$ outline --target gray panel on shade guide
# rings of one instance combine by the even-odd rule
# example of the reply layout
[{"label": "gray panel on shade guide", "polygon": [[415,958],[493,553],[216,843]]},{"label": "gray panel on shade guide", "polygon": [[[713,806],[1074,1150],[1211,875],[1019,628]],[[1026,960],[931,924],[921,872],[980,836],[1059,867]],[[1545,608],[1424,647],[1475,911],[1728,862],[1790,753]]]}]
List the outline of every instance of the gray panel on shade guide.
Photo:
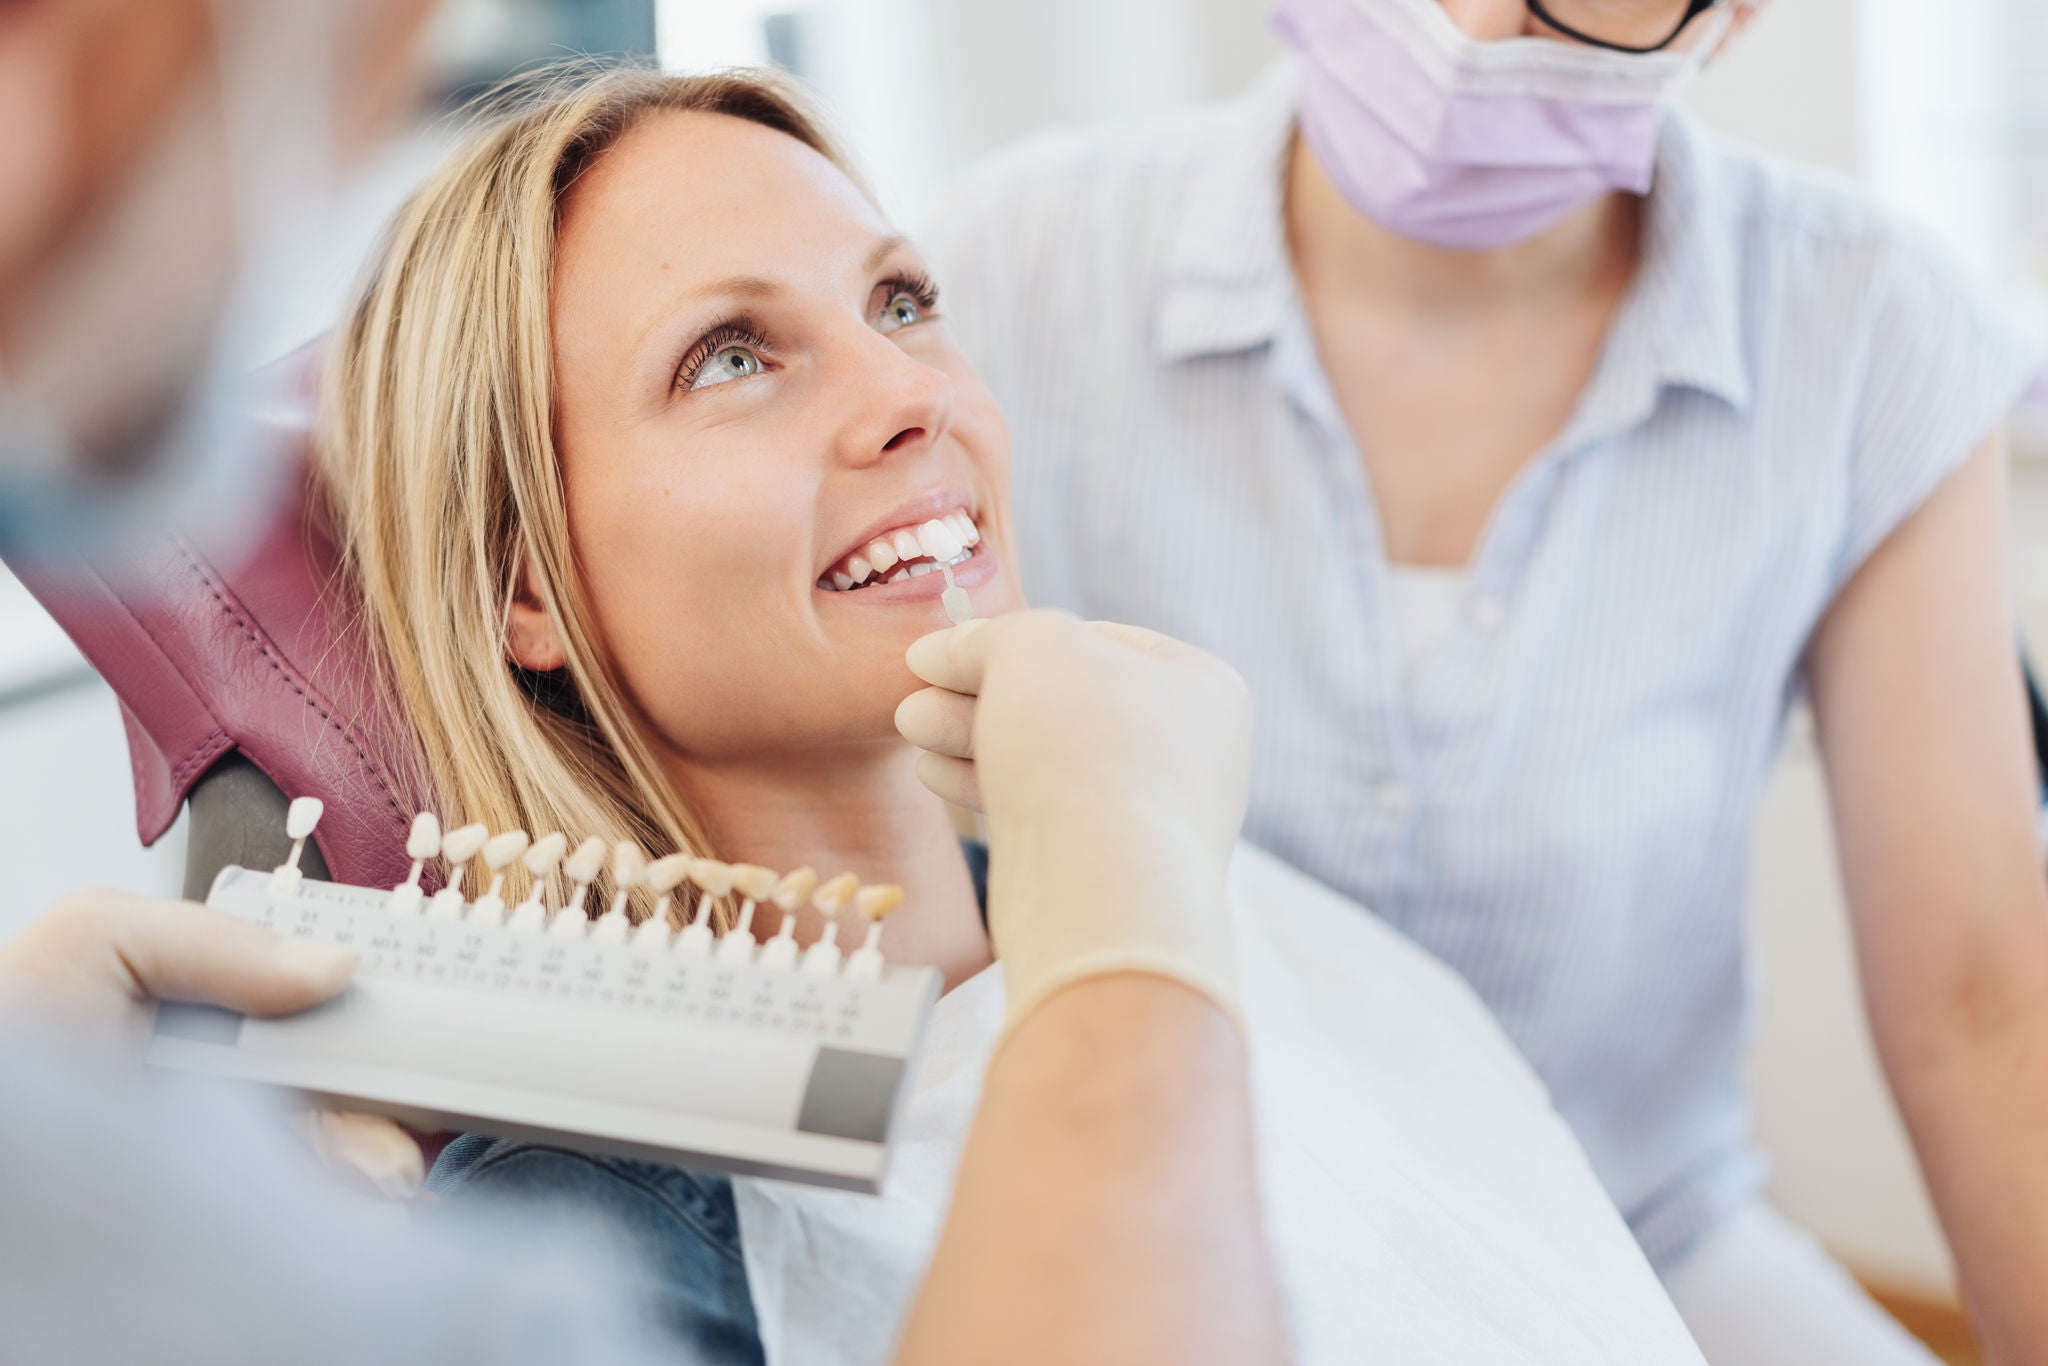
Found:
[{"label": "gray panel on shade guide", "polygon": [[818,1052],[807,1083],[796,1126],[798,1131],[880,1143],[887,1137],[888,1123],[904,1067],[903,1057],[823,1047]]},{"label": "gray panel on shade guide", "polygon": [[159,1006],[155,1026],[155,1034],[199,1042],[232,1046],[236,1044],[244,1018],[242,1014],[210,1005],[165,1002]]}]

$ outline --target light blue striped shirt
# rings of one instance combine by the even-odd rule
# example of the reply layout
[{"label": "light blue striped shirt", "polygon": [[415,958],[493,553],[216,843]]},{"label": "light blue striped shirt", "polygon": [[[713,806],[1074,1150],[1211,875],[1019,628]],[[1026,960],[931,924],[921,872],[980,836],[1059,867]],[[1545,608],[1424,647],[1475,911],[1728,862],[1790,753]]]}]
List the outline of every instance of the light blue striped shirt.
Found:
[{"label": "light blue striped shirt", "polygon": [[1411,678],[1405,675],[1373,493],[1317,357],[1282,241],[1279,170],[1293,123],[1293,74],[1282,67],[1241,100],[1127,132],[1039,139],[968,178],[929,234],[952,326],[1007,410],[1016,438],[1016,514],[1027,587],[1033,601],[1154,627],[1216,651],[1244,672],[1260,705],[1249,837],[1368,906],[1467,976],[1539,1071],[1646,1250],[1661,1267],[1763,1179],[1750,1145],[1743,1077],[1749,1010],[1743,923],[1752,829],[1814,625],[1857,565],[2002,421],[2036,354],[1935,246],[1844,187],[1729,146],[1680,115],[1668,120],[1647,210],[1642,267],[1574,417],[1506,492],[1475,556],[1460,622]]}]

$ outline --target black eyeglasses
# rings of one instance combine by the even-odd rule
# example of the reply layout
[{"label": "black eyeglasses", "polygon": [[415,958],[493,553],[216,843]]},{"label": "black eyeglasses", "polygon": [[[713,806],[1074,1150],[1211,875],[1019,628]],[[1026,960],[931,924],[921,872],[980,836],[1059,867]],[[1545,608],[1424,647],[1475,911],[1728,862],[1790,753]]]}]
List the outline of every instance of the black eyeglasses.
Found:
[{"label": "black eyeglasses", "polygon": [[1548,26],[1573,39],[1592,46],[1632,54],[1646,54],[1662,50],[1674,42],[1695,18],[1720,4],[1723,0],[1524,0],[1531,13]]}]

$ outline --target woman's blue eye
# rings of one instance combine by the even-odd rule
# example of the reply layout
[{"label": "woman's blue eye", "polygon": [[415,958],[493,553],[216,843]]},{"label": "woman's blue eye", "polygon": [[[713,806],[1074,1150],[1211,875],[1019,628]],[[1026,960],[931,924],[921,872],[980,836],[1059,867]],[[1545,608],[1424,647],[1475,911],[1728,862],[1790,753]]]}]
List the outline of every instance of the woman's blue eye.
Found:
[{"label": "woman's blue eye", "polygon": [[924,308],[916,297],[908,292],[900,292],[891,297],[883,309],[878,321],[878,327],[886,334],[921,322],[925,320]]},{"label": "woman's blue eye", "polygon": [[689,387],[692,391],[761,373],[764,367],[760,356],[748,345],[732,344],[719,349],[706,359]]}]

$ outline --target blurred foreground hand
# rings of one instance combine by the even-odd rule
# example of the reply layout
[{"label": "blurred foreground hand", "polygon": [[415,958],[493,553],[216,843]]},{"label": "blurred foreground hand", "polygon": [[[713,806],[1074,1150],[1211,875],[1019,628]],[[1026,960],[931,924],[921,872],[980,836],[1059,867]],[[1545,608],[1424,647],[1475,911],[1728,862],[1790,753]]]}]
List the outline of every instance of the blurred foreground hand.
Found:
[{"label": "blurred foreground hand", "polygon": [[[68,896],[0,948],[0,1015],[24,1017],[68,1041],[109,1056],[118,1063],[139,1062],[156,1001],[196,1002],[258,1016],[287,1015],[319,1004],[344,991],[355,971],[356,955],[339,946],[289,939],[219,911],[186,902],[157,900],[104,889],[88,889]],[[315,1112],[306,1117],[308,1136],[321,1160],[353,1184],[400,1199],[419,1191],[425,1170],[418,1143],[394,1122],[368,1115]]]}]

